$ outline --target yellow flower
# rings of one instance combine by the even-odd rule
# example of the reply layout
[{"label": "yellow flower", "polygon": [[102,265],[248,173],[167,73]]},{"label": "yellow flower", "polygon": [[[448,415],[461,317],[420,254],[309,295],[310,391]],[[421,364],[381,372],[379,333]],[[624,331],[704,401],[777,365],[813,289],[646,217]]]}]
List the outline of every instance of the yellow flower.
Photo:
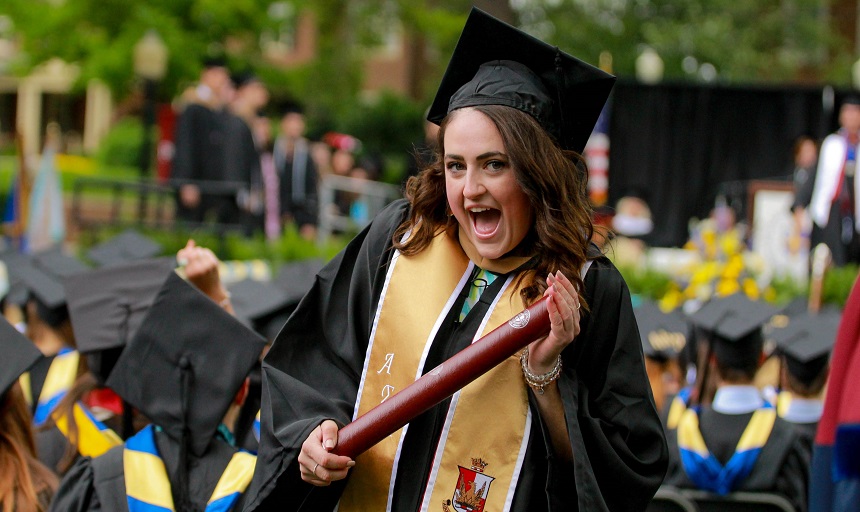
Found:
[{"label": "yellow flower", "polygon": [[718,283],[716,287],[716,296],[721,297],[731,295],[738,292],[741,288],[739,284],[736,280],[732,279],[721,279]]},{"label": "yellow flower", "polygon": [[745,294],[752,300],[757,300],[761,297],[761,293],[755,280],[751,278],[747,278],[743,280],[743,289]]},{"label": "yellow flower", "polygon": [[730,258],[725,267],[723,274],[724,278],[737,280],[740,277],[741,273],[744,269],[743,259],[741,255],[735,255]]},{"label": "yellow flower", "polygon": [[673,310],[680,306],[684,301],[684,295],[674,284],[667,293],[659,300],[658,305],[661,310],[665,312],[668,312]]}]

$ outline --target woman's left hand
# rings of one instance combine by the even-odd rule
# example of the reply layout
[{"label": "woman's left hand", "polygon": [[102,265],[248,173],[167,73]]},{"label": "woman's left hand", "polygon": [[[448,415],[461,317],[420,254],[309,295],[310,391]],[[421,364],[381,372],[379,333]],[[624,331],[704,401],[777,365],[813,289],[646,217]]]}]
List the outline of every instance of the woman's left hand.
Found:
[{"label": "woman's left hand", "polygon": [[551,323],[551,330],[547,337],[532,343],[529,347],[529,369],[536,374],[544,374],[551,371],[563,349],[573,341],[580,331],[580,309],[579,296],[572,283],[560,270],[554,274],[549,274],[547,278],[548,287],[544,294],[543,300],[547,300],[548,312]]}]

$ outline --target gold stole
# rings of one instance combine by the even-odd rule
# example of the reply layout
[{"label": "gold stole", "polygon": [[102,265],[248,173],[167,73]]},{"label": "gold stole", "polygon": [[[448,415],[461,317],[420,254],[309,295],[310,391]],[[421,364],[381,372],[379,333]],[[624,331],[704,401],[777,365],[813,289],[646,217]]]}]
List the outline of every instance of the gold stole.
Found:
[{"label": "gold stole", "polygon": [[[426,354],[440,326],[468,279],[473,267],[457,240],[444,231],[439,233],[428,248],[417,255],[408,257],[396,252],[389,268],[370,338],[354,418],[362,415],[420,377]],[[487,475],[478,480],[495,482],[490,493],[489,485],[484,486],[485,511],[502,511],[515,483],[522,455],[528,421],[528,401],[517,354],[454,395],[432,470],[435,477],[431,477],[426,500],[432,492],[432,503],[442,503],[438,495],[450,500],[459,482],[460,466],[468,467],[480,459],[487,464]],[[400,447],[408,425],[358,457],[338,508],[339,512],[389,509],[394,476],[399,463]],[[518,291],[507,285],[498,297],[477,339],[524,309]],[[480,489],[472,488],[472,496]]]}]

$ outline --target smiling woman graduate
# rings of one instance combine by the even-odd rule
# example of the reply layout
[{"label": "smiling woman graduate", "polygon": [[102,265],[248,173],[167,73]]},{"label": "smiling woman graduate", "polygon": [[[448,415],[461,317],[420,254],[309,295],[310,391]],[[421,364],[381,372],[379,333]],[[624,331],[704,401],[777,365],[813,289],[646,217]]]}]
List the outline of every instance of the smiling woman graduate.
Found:
[{"label": "smiling woman graduate", "polygon": [[[263,365],[262,437],[257,468],[245,510],[393,510],[397,511],[514,510],[643,510],[665,475],[667,450],[645,373],[641,345],[627,287],[617,270],[590,242],[593,231],[580,153],[610,91],[614,78],[475,9],[468,20],[427,119],[441,125],[435,160],[407,183],[406,199],[392,204],[317,275],[316,282],[278,336]],[[552,331],[354,459],[335,454],[338,430],[538,300],[546,300]]]}]

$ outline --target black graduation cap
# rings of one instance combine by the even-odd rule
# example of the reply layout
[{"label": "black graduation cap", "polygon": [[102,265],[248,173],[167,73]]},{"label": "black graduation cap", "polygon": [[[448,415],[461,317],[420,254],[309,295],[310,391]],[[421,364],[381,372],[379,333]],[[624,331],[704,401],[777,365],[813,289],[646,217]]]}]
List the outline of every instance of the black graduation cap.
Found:
[{"label": "black graduation cap", "polygon": [[229,285],[228,290],[231,295],[231,301],[236,317],[265,336],[265,327],[270,319],[287,309],[291,309],[296,303],[288,292],[271,283],[250,279],[246,279]]},{"label": "black graduation cap", "polygon": [[469,16],[427,117],[429,121],[439,124],[449,112],[458,108],[481,105],[506,105],[530,114],[558,141],[561,147],[581,153],[589,137],[614,84],[614,77],[473,7]]},{"label": "black graduation cap", "polygon": [[39,317],[49,325],[53,327],[59,327],[68,317],[68,311],[66,305],[66,298],[62,283],[59,278],[44,271],[34,265],[29,265],[17,269],[21,282],[28,292],[28,297],[35,301]]},{"label": "black graduation cap", "polygon": [[2,397],[22,374],[28,370],[43,357],[41,353],[30,340],[22,334],[4,318],[0,315],[0,351],[3,355],[3,362],[0,366],[0,397]]},{"label": "black graduation cap", "polygon": [[55,277],[60,279],[86,271],[91,268],[80,260],[59,250],[54,249],[32,255],[32,263],[41,270]]},{"label": "black graduation cap", "polygon": [[258,359],[265,345],[265,341],[192,285],[185,281],[175,273],[171,273],[162,286],[136,334],[127,345],[105,383],[125,400],[137,408],[170,436],[187,446],[198,458],[204,453],[242,382]]},{"label": "black graduation cap", "polygon": [[231,80],[234,85],[234,87],[239,88],[252,83],[260,81],[257,75],[253,71],[249,70],[245,70],[238,72],[231,75]]},{"label": "black graduation cap", "polygon": [[839,308],[827,307],[816,313],[804,312],[790,317],[788,323],[785,327],[773,330],[771,336],[776,343],[780,354],[784,357],[789,373],[805,384],[810,384],[824,369],[827,365],[830,353],[834,345],[842,313]]},{"label": "black graduation cap", "polygon": [[634,311],[641,338],[644,354],[649,357],[663,359],[676,358],[686,345],[688,328],[684,314],[677,309],[667,313],[663,312],[653,301],[643,301]]},{"label": "black graduation cap", "polygon": [[290,299],[294,304],[298,304],[301,299],[310,289],[314,284],[317,273],[324,267],[325,263],[322,259],[316,258],[312,258],[282,265],[278,270],[273,280],[274,284],[287,292]]},{"label": "black graduation cap", "polygon": [[691,323],[709,333],[714,353],[721,364],[731,367],[757,361],[763,347],[763,337],[760,328],[780,310],[762,301],[753,301],[740,292],[729,296],[713,299],[689,316]]},{"label": "black graduation cap", "polygon": [[110,373],[117,358],[126,344],[134,335],[165,280],[175,267],[175,258],[166,257],[155,259],[143,260],[92,271],[67,278],[64,284],[69,310],[78,350],[88,356],[88,364],[91,372],[104,382]]},{"label": "black graduation cap", "polygon": [[134,230],[127,230],[112,238],[94,246],[87,253],[87,257],[101,267],[120,264],[136,260],[151,258],[161,254],[163,249],[160,244]]},{"label": "black graduation cap", "polygon": [[9,283],[9,290],[6,298],[7,302],[19,305],[25,304],[28,298],[29,292],[21,277],[21,269],[32,266],[31,258],[27,255],[14,251],[6,251],[0,255],[0,260],[2,260],[6,266]]},{"label": "black graduation cap", "polygon": [[220,54],[205,55],[202,60],[202,64],[204,69],[217,68],[227,68],[227,63],[226,58]]}]

